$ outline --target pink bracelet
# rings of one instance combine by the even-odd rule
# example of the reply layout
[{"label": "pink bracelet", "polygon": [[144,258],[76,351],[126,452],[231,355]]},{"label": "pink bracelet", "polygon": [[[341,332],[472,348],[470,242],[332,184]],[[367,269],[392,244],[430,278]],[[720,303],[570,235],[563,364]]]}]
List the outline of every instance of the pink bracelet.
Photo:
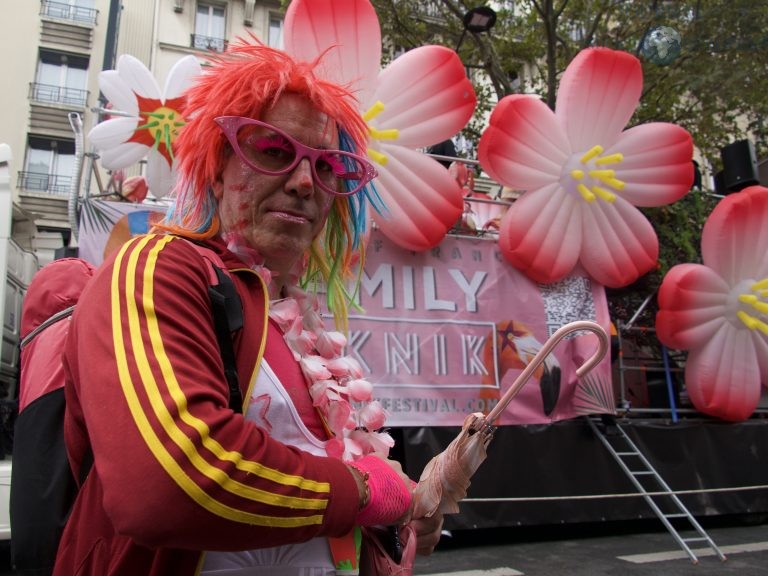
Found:
[{"label": "pink bracelet", "polygon": [[394,523],[406,514],[410,506],[412,495],[401,478],[385,461],[378,457],[369,455],[353,462],[346,463],[369,477],[367,481],[370,497],[368,504],[359,512],[354,523],[359,526],[389,525]]}]

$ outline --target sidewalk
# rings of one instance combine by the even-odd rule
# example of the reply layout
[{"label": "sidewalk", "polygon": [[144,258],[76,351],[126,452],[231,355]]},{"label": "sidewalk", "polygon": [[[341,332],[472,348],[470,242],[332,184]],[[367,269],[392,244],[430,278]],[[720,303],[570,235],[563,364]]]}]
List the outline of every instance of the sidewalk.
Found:
[{"label": "sidewalk", "polygon": [[455,535],[453,539],[441,541],[437,551],[430,557],[418,557],[413,576],[600,576],[657,576],[661,574],[679,576],[768,576],[768,524],[746,525],[742,519],[717,519],[704,522],[704,528],[728,558],[722,563],[709,548],[693,547],[699,563],[694,564],[659,522],[607,523],[603,525],[584,525],[484,530]]}]

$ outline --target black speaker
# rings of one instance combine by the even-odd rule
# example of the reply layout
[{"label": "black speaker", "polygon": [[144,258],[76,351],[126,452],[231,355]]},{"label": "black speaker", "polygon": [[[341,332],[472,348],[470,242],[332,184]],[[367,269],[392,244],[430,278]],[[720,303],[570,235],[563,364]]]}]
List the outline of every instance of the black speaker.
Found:
[{"label": "black speaker", "polygon": [[721,157],[723,164],[723,185],[727,192],[736,192],[748,186],[759,184],[758,172],[756,155],[753,143],[749,140],[740,140],[721,148]]},{"label": "black speaker", "polygon": [[[651,378],[647,380],[648,403],[648,408],[672,408],[670,401],[669,387],[664,376],[657,378]],[[672,386],[672,400],[676,409],[680,406],[679,385],[677,378],[673,376],[671,380]]]},{"label": "black speaker", "polygon": [[729,191],[725,188],[724,181],[724,170],[720,170],[714,174],[714,183],[715,193],[722,196],[727,195]]}]

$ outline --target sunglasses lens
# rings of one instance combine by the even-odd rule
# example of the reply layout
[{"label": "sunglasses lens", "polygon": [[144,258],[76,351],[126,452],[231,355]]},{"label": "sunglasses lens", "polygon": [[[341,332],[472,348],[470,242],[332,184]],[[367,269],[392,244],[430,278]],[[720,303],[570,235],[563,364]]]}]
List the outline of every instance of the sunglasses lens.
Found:
[{"label": "sunglasses lens", "polygon": [[315,171],[322,186],[333,193],[338,194],[351,194],[358,191],[366,182],[366,165],[356,156],[338,151],[328,151],[320,155],[315,162]]},{"label": "sunglasses lens", "polygon": [[267,172],[278,172],[287,168],[292,164],[296,156],[296,152],[292,142],[280,134],[261,126],[253,124],[244,124],[238,129],[237,136],[238,145],[243,156],[256,167]]}]

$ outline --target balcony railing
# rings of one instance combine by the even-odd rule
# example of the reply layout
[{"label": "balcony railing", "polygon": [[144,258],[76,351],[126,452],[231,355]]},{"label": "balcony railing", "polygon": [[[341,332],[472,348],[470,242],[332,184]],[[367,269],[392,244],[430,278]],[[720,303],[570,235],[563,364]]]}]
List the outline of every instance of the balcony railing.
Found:
[{"label": "balcony railing", "polygon": [[69,194],[72,178],[73,177],[60,175],[35,172],[19,172],[18,187],[23,190],[38,192],[42,192],[54,195],[65,195]]},{"label": "balcony railing", "polygon": [[191,34],[191,47],[201,50],[208,50],[218,52],[222,52],[227,49],[228,41],[224,39],[199,35],[200,34]]},{"label": "balcony railing", "polygon": [[50,0],[42,0],[41,5],[41,15],[59,19],[67,20],[83,24],[95,25],[97,20],[98,10]]},{"label": "balcony railing", "polygon": [[82,107],[86,106],[89,92],[86,90],[36,83],[31,83],[29,96],[31,100],[39,102],[53,103],[71,105]]}]

